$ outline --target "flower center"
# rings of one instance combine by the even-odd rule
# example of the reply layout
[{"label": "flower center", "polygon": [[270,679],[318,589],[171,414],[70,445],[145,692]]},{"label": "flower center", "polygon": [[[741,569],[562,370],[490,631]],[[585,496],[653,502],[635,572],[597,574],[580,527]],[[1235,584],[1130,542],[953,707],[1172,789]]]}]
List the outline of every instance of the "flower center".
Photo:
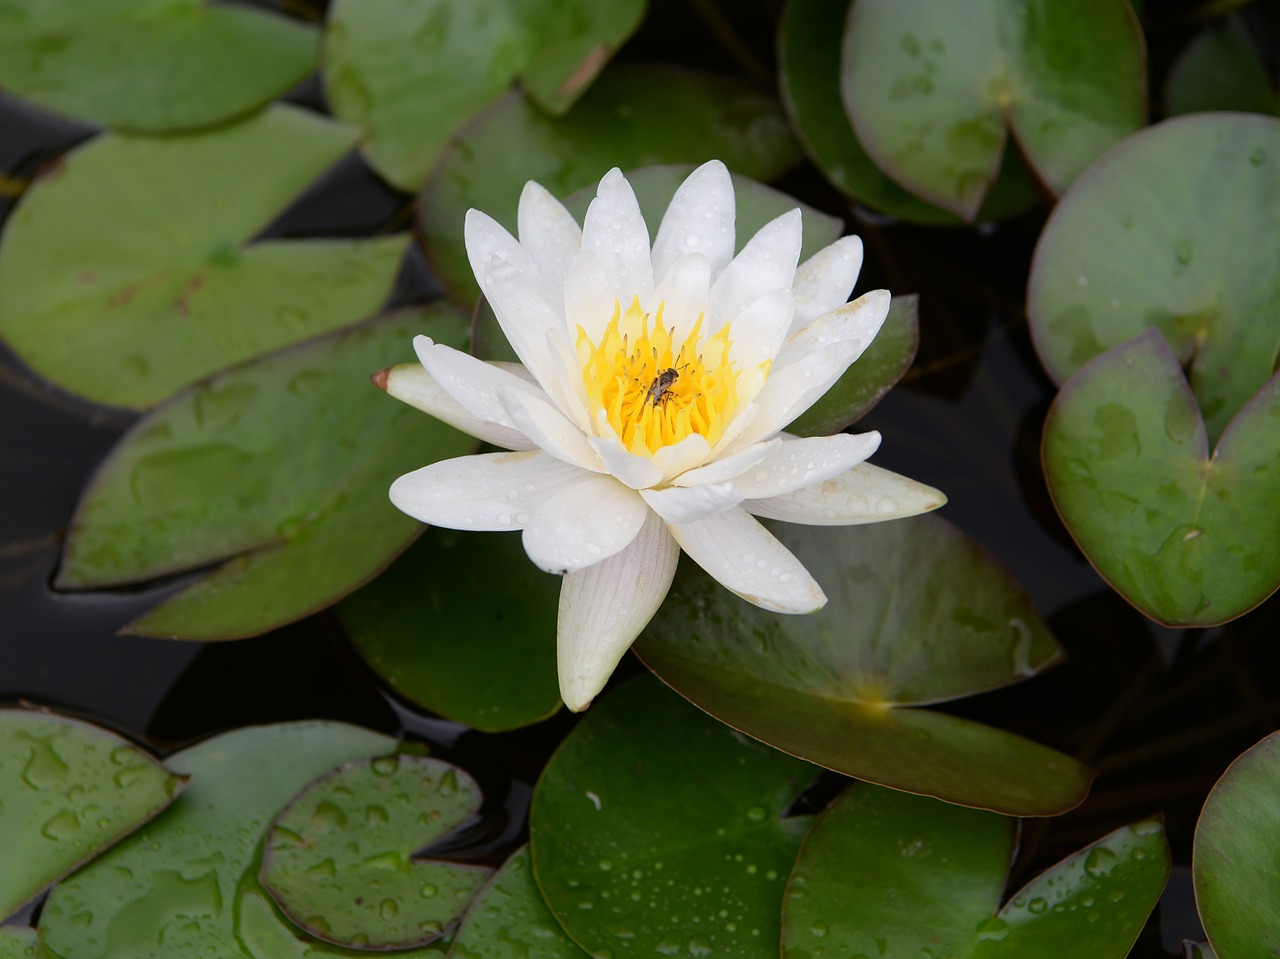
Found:
[{"label": "flower center", "polygon": [[702,342],[700,315],[682,343],[675,342],[675,328],[662,325],[664,304],[660,303],[651,316],[642,310],[637,296],[624,314],[616,300],[614,314],[596,344],[579,325],[576,352],[582,369],[589,409],[594,413],[603,410],[608,422],[629,452],[645,456],[697,433],[714,446],[737,405],[737,383],[740,372],[729,358],[731,343],[729,325]]}]

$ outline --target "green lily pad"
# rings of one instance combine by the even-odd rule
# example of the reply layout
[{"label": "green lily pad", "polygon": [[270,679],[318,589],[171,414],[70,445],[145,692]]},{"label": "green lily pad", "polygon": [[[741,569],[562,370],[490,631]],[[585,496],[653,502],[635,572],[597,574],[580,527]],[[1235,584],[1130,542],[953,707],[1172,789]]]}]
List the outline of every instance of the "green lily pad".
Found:
[{"label": "green lily pad", "polygon": [[0,933],[0,959],[37,959],[38,939],[35,930],[30,928],[1,928]]},{"label": "green lily pad", "polygon": [[1280,92],[1273,88],[1269,74],[1259,52],[1236,16],[1206,28],[1191,42],[1170,70],[1166,88],[1166,108],[1170,115],[1210,111],[1223,111],[1280,114]]},{"label": "green lily pad", "polygon": [[264,11],[191,0],[155,0],[145,3],[110,0],[10,0],[0,7],[0,88],[59,114],[108,126],[144,131],[171,131],[219,123],[259,107],[298,83],[315,68],[318,42],[315,28]]},{"label": "green lily pad", "polygon": [[535,789],[530,820],[530,842],[536,879],[551,910],[572,938],[593,955],[683,955],[777,959],[783,883],[809,819],[782,817],[815,768],[739,735],[694,709],[650,677],[642,677],[601,698],[553,755]]},{"label": "green lily pad", "polygon": [[1091,358],[1155,325],[1163,332],[1182,364],[1190,366],[1190,380],[1212,440],[1273,374],[1280,343],[1280,278],[1274,266],[1280,261],[1280,192],[1276,188],[1280,149],[1280,119],[1259,116],[1207,114],[1169,120],[1135,136],[1105,157],[1057,206],[1038,242],[1029,283],[1028,310],[1035,347],[1049,374],[1060,383]]},{"label": "green lily pad", "polygon": [[71,153],[30,187],[6,222],[0,250],[0,335],[38,373],[68,391],[105,404],[142,408],[155,404],[176,389],[228,365],[358,320],[376,311],[387,294],[407,244],[406,235],[364,240],[248,241],[355,142],[355,131],[293,108],[279,106],[233,126],[183,137],[149,138],[106,133]]},{"label": "green lily pad", "polygon": [[[852,0],[790,0],[779,25],[779,85],[783,100],[803,149],[835,187],[855,201],[908,221],[940,225],[959,225],[962,219],[909,193],[878,168],[860,144],[841,101],[840,88],[842,38],[835,25],[844,23]],[[999,175],[977,217],[981,220],[997,219],[1030,209],[1038,200],[1024,164],[1011,156],[1001,167]]]},{"label": "green lily pad", "polygon": [[407,354],[415,332],[460,348],[465,345],[465,321],[449,307],[438,306],[386,316],[229,370],[182,392],[134,424],[106,460],[83,495],[72,522],[56,584],[63,589],[84,589],[141,581],[226,560],[226,564],[172,596],[125,628],[135,634],[194,639],[228,639],[261,633],[321,609],[367,581],[418,535],[421,526],[389,505],[385,492],[396,476],[435,460],[471,452],[475,440],[382,394],[368,383],[369,372]]},{"label": "green lily pad", "polygon": [[992,813],[943,804],[930,799],[858,784],[843,793],[814,824],[788,883],[783,935],[783,959],[825,959],[861,955],[906,959],[932,955],[976,959],[1124,959],[1162,893],[1170,871],[1170,855],[1159,819],[1148,819],[1120,829],[1060,862],[1019,890],[1001,907],[1013,848],[1013,822]]},{"label": "green lily pad", "polygon": [[453,765],[423,756],[389,756],[351,762],[315,781],[277,815],[266,836],[259,880],[287,916],[311,936],[346,947],[371,950],[408,949],[436,940],[459,919],[476,892],[493,871],[487,867],[413,858],[412,854],[454,831],[478,811],[483,797],[473,778]]},{"label": "green lily pad", "polygon": [[1276,954],[1280,947],[1280,928],[1276,923],[1275,903],[1280,902],[1280,769],[1280,733],[1273,733],[1242,754],[1231,764],[1206,799],[1195,833],[1192,867],[1196,898],[1202,923],[1214,950],[1221,959],[1243,959]]},{"label": "green lily pad", "polygon": [[431,529],[382,575],[337,606],[337,613],[357,652],[398,694],[421,707],[489,733],[523,727],[553,715],[561,706],[556,667],[556,630],[560,578],[541,571],[529,561],[518,535],[479,534]]},{"label": "green lily pad", "polygon": [[131,833],[167,807],[181,790],[184,782],[141,749],[109,731],[90,724],[34,710],[0,709],[0,832],[4,866],[0,873],[0,920],[11,915],[49,885]]},{"label": "green lily pad", "polygon": [[526,95],[555,114],[565,113],[641,22],[647,0],[578,0],[568,10],[562,0],[531,0],[519,3],[491,0],[336,0],[330,10],[326,32],[324,74],[329,101],[337,117],[360,125],[366,130],[365,151],[371,164],[391,183],[409,193],[418,190],[454,129],[499,96],[519,77]]},{"label": "green lily pad", "polygon": [[473,900],[455,938],[449,954],[451,959],[586,959],[586,953],[566,935],[543,898],[533,876],[528,845],[519,847]]},{"label": "green lily pad", "polygon": [[1145,53],[1141,30],[1126,0],[1081,0],[1073,4],[1011,0],[992,0],[979,4],[957,4],[947,0],[856,0],[845,27],[841,90],[858,139],[879,168],[914,194],[972,222],[985,201],[1003,161],[1009,132],[1042,182],[1060,194],[1101,152],[1143,126],[1146,115]]},{"label": "green lily pad", "polygon": [[1280,497],[1280,374],[1275,374],[1229,425],[1211,454],[1205,425],[1175,356],[1159,330],[1152,329],[1089,362],[1064,385],[1046,421],[1043,454],[1046,475],[1055,506],[1083,552],[1102,577],[1144,614],[1168,626],[1220,624],[1255,608],[1280,586]]},{"label": "green lily pad", "polygon": [[677,691],[727,724],[792,754],[863,780],[1014,815],[1053,815],[1081,802],[1093,775],[1070,757],[1003,731],[948,715],[912,707],[960,698],[1029,678],[1055,661],[1061,653],[1026,594],[981,548],[949,524],[932,516],[854,527],[771,526],[771,530],[808,568],[830,597],[824,610],[800,617],[766,612],[734,596],[683,558],[672,591],[634,649],[644,662]]},{"label": "green lily pad", "polygon": [[596,183],[613,165],[625,169],[664,163],[695,163],[718,157],[734,170],[759,180],[771,180],[799,161],[799,152],[776,101],[743,83],[731,79],[674,68],[619,64],[602,76],[566,117],[552,119],[518,94],[508,95],[457,133],[427,183],[417,206],[425,251],[439,277],[457,299],[471,305],[480,293],[466,257],[462,231],[467,208],[482,209],[514,233],[518,198],[526,181],[535,180],[559,197]]},{"label": "green lily pad", "polygon": [[394,750],[394,739],[336,722],[306,722],[247,728],[220,735],[169,757],[169,768],[191,776],[190,786],[166,814],[55,888],[41,916],[42,948],[59,959],[118,959],[123,956],[187,959],[243,955],[236,938],[235,906],[241,878],[256,862],[263,833],[278,810],[317,776],[341,763]]}]

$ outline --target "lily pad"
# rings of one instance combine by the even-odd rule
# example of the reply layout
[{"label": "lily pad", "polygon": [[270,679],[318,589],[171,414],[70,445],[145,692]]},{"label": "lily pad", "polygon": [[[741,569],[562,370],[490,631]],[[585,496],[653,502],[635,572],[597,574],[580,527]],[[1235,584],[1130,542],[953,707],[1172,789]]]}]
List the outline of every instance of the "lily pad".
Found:
[{"label": "lily pad", "polygon": [[1276,954],[1280,947],[1280,929],[1277,925],[1275,905],[1280,897],[1280,733],[1272,733],[1244,753],[1230,765],[1207,798],[1196,828],[1192,864],[1196,898],[1203,926],[1214,949],[1221,959],[1243,959]]},{"label": "lily pad", "polygon": [[1170,857],[1160,820],[1150,819],[1119,829],[1054,866],[1027,884],[1001,907],[1013,848],[1013,822],[1001,816],[861,784],[851,787],[828,808],[811,830],[788,885],[783,937],[783,959],[826,959],[864,954],[893,959],[933,955],[987,959],[1124,959],[1163,891],[1170,869]]},{"label": "lily pad", "polygon": [[554,754],[536,786],[529,825],[535,877],[553,913],[576,943],[595,955],[683,955],[776,959],[783,885],[809,819],[783,817],[786,809],[817,770],[806,764],[739,735],[694,709],[650,677],[642,677],[601,698]]},{"label": "lily pad", "polygon": [[460,533],[431,529],[382,575],[337,606],[337,613],[357,652],[400,696],[433,712],[489,733],[523,727],[553,715],[561,706],[556,667],[556,628],[560,578],[541,571],[529,561],[518,535]]},{"label": "lily pad", "polygon": [[315,28],[265,11],[194,0],[154,0],[144,3],[115,0],[9,0],[0,9],[0,88],[62,115],[113,127],[144,131],[171,131],[220,123],[261,106],[298,83],[315,68],[319,40]]},{"label": "lily pad", "polygon": [[913,707],[960,698],[1030,678],[1056,660],[1061,652],[1026,594],[981,548],[949,524],[932,516],[857,527],[817,527],[780,524],[770,529],[811,571],[830,598],[824,610],[802,617],[766,612],[737,598],[683,558],[671,593],[634,649],[643,661],[677,691],[727,724],[792,754],[864,780],[967,805],[1025,816],[1053,815],[1081,802],[1093,775],[1071,757],[1003,731],[949,715]]},{"label": "lily pad", "polygon": [[1240,411],[1211,452],[1206,427],[1174,354],[1159,331],[1152,329],[1092,360],[1065,384],[1046,420],[1043,453],[1046,476],[1054,503],[1075,540],[1102,577],[1144,614],[1168,626],[1216,625],[1239,616],[1264,601],[1280,584],[1280,497],[1280,374],[1276,374]]},{"label": "lily pad", "polygon": [[450,949],[450,959],[586,959],[587,954],[565,934],[547,905],[533,877],[528,845],[519,847],[473,900]]},{"label": "lily pad", "polygon": [[133,425],[100,468],[76,508],[56,583],[62,589],[86,589],[146,580],[227,560],[226,564],[172,596],[125,628],[139,635],[223,640],[261,633],[321,609],[367,581],[418,535],[421,525],[390,507],[385,491],[396,476],[437,459],[464,454],[474,449],[475,440],[386,396],[367,382],[369,373],[405,355],[416,332],[460,348],[465,345],[465,321],[449,307],[439,306],[385,316],[229,370],[182,392]]},{"label": "lily pad", "polygon": [[1131,138],[1098,163],[1057,206],[1037,244],[1028,291],[1028,311],[1036,350],[1050,375],[1060,383],[1093,357],[1155,325],[1162,331],[1182,364],[1190,366],[1190,380],[1212,440],[1273,374],[1280,342],[1280,276],[1274,267],[1280,260],[1280,191],[1276,187],[1280,165],[1280,119],[1251,115],[1202,114],[1167,121]]},{"label": "lily pad", "polygon": [[771,180],[799,161],[799,151],[776,101],[740,81],[676,68],[619,64],[602,76],[565,118],[550,118],[517,93],[509,95],[457,132],[429,179],[419,201],[418,212],[425,251],[439,277],[457,299],[469,305],[480,295],[465,253],[463,226],[467,208],[482,209],[514,233],[518,198],[526,181],[534,179],[558,197],[595,183],[613,165],[625,169],[665,163],[698,163],[718,156],[733,170],[759,180]]},{"label": "lily pad", "polygon": [[0,709],[0,833],[2,837],[4,869],[0,870],[0,920],[10,916],[42,890],[144,824],[167,807],[183,787],[183,778],[170,772],[145,751],[109,731],[90,724],[35,710]]},{"label": "lily pad", "polygon": [[483,799],[479,787],[466,772],[436,759],[409,755],[372,758],[349,763],[315,781],[276,816],[266,836],[259,881],[287,916],[312,936],[346,947],[371,950],[408,949],[436,940],[459,919],[476,892],[493,871],[489,867],[415,858],[411,855],[448,835],[477,812]]},{"label": "lily pad", "polygon": [[15,928],[0,928],[0,959],[37,959],[38,939],[35,930],[30,928]]},{"label": "lily pad", "polygon": [[1084,0],[1071,4],[1017,0],[992,0],[979,4],[957,4],[947,0],[855,0],[844,33],[841,90],[858,139],[879,168],[915,195],[973,221],[1000,171],[1009,133],[1042,181],[1058,194],[1107,148],[1143,126],[1146,115],[1145,51],[1140,28],[1126,0]]},{"label": "lily pad", "polygon": [[365,150],[371,164],[390,182],[408,193],[418,190],[454,129],[499,96],[519,77],[526,95],[554,114],[565,113],[639,24],[647,6],[646,0],[579,0],[566,6],[563,0],[530,0],[521,3],[493,0],[336,0],[330,10],[326,30],[324,71],[328,98],[336,115],[366,129]]},{"label": "lily pad", "polygon": [[[779,86],[783,101],[804,150],[832,184],[850,199],[905,220],[935,225],[960,225],[961,217],[922,200],[900,186],[877,167],[860,144],[840,98],[842,38],[835,26],[845,22],[852,0],[790,0],[779,25]],[[985,221],[1012,215],[1036,205],[1037,195],[1022,161],[1011,156],[1006,159],[977,218]]]},{"label": "lily pad", "polygon": [[153,405],[178,388],[223,367],[352,322],[375,312],[387,294],[409,239],[405,235],[365,240],[304,240],[247,242],[355,142],[356,131],[294,108],[277,106],[240,124],[188,136],[157,139],[106,133],[66,156],[27,191],[6,223],[0,250],[0,335],[40,375],[69,391],[101,403],[139,408]]},{"label": "lily pad", "polygon": [[191,776],[191,784],[165,815],[54,889],[41,916],[42,948],[60,959],[111,959],[163,955],[165,959],[202,959],[243,954],[236,940],[237,889],[247,869],[255,864],[260,843],[271,817],[303,787],[334,765],[394,750],[396,741],[377,733],[334,722],[309,722],[247,728],[220,735],[169,757],[169,768]]},{"label": "lily pad", "polygon": [[1210,111],[1225,111],[1280,114],[1280,92],[1275,89],[1257,46],[1253,43],[1238,17],[1232,16],[1203,30],[1189,45],[1170,70],[1166,91],[1166,111],[1171,115]]}]

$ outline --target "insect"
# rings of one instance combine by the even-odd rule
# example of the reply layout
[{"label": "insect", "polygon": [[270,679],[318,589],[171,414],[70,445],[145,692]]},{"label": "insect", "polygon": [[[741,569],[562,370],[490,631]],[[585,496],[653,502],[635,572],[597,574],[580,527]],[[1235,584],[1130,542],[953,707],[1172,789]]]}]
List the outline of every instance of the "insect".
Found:
[{"label": "insect", "polygon": [[647,390],[646,399],[652,406],[659,406],[669,397],[671,389],[679,376],[678,370],[674,368],[667,368],[659,372]]}]

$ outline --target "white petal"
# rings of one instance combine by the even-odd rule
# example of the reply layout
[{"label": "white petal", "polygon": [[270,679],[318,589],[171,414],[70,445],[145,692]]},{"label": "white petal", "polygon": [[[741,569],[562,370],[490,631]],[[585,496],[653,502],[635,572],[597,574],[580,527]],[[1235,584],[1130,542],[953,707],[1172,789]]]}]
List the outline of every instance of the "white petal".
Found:
[{"label": "white petal", "polygon": [[436,344],[427,337],[420,335],[413,339],[414,348],[422,364],[431,376],[450,396],[476,418],[519,431],[500,400],[497,392],[502,389],[542,397],[542,391],[523,378],[502,367],[487,363],[463,352],[441,344]]},{"label": "white petal", "polygon": [[732,321],[732,358],[739,367],[749,367],[774,358],[782,347],[790,327],[793,313],[793,304],[791,290],[779,289],[763,295],[748,305]]},{"label": "white petal", "polygon": [[798,267],[792,289],[795,297],[795,316],[792,331],[802,328],[819,316],[846,303],[855,285],[863,260],[863,243],[857,236],[847,236],[824,248]]},{"label": "white petal", "polygon": [[[654,485],[662,480],[662,471],[650,459],[632,454],[623,447],[619,440],[612,436],[590,437],[589,442],[598,455],[604,466],[605,470],[626,485],[634,489],[643,489]],[[607,415],[604,411],[600,411],[599,418],[606,419]]]},{"label": "white petal", "polygon": [[761,296],[774,290],[791,288],[802,241],[801,213],[795,208],[762,227],[713,283],[711,294],[711,324],[708,333],[714,333],[726,322],[732,321],[744,309]]},{"label": "white petal", "polygon": [[696,523],[669,528],[683,550],[709,574],[737,595],[762,608],[785,613],[805,613],[814,611],[826,604],[826,596],[801,563],[759,523],[741,508],[734,508]]},{"label": "white petal", "polygon": [[662,520],[650,512],[639,534],[626,549],[600,563],[565,575],[560,595],[558,625],[558,666],[561,695],[568,707],[576,712],[586,708],[606,683],[619,660],[659,608],[670,587],[680,552]]},{"label": "white petal", "polygon": [[564,463],[540,451],[473,455],[441,461],[402,476],[393,482],[389,494],[392,503],[404,512],[423,522],[452,529],[475,530],[513,530],[523,528],[533,514],[547,499],[567,485],[594,475]]},{"label": "white petal", "polygon": [[529,450],[537,448],[530,440],[514,429],[476,417],[444,391],[424,367],[417,363],[407,363],[395,366],[386,372],[383,387],[388,394],[458,429],[490,444],[512,450]]},{"label": "white petal", "polygon": [[620,171],[614,167],[600,182],[596,198],[591,202],[584,221],[582,247],[600,258],[614,295],[625,310],[636,295],[644,302],[648,302],[654,287],[649,234],[633,190]]},{"label": "white petal", "polygon": [[773,368],[775,372],[780,368],[802,358],[812,352],[825,349],[833,343],[847,341],[856,343],[858,347],[854,355],[855,361],[872,342],[882,326],[891,305],[891,296],[887,290],[875,290],[867,293],[852,302],[824,314],[788,338],[779,352]]},{"label": "white petal", "polygon": [[619,304],[609,283],[603,263],[596,255],[584,249],[574,257],[565,275],[564,290],[566,331],[571,344],[576,344],[579,324],[597,346],[602,334],[612,317],[616,307],[626,308],[629,304]]},{"label": "white petal", "polygon": [[682,257],[695,252],[707,257],[713,276],[722,271],[732,258],[734,249],[736,208],[732,180],[726,167],[719,160],[712,160],[695,169],[676,191],[659,227],[653,247],[652,261],[655,278],[661,280]]},{"label": "white petal", "polygon": [[519,202],[517,219],[519,243],[528,251],[544,278],[559,288],[569,264],[580,247],[581,230],[573,216],[557,199],[539,184],[529,180],[524,187]]},{"label": "white petal", "polygon": [[543,450],[562,461],[596,472],[603,472],[603,467],[598,456],[587,441],[586,435],[550,402],[541,391],[516,391],[504,388],[499,390],[498,396],[504,410],[514,426]]},{"label": "white petal", "polygon": [[669,524],[688,524],[697,522],[737,506],[744,498],[731,482],[686,488],[670,487],[659,490],[642,490],[640,494],[648,505]]},{"label": "white petal", "polygon": [[470,209],[464,218],[464,241],[471,269],[482,291],[488,296],[484,271],[489,259],[494,256],[500,256],[513,264],[522,271],[536,272],[537,267],[529,253],[509,232],[490,216],[476,209]]},{"label": "white petal", "polygon": [[661,471],[664,479],[671,480],[703,464],[711,454],[711,447],[705,438],[695,432],[676,443],[659,448],[653,455],[653,462]]},{"label": "white petal", "polygon": [[484,269],[484,280],[488,298],[500,326],[508,341],[523,364],[550,395],[561,374],[547,347],[548,332],[563,330],[563,318],[543,300],[538,291],[535,277],[518,269],[509,261],[499,256],[490,257]]},{"label": "white petal", "polygon": [[856,525],[908,517],[935,509],[946,503],[946,496],[934,488],[872,465],[864,463],[828,480],[773,498],[751,500],[744,504],[751,512],[761,517],[811,525]]},{"label": "white petal", "polygon": [[586,478],[565,487],[544,501],[525,525],[522,539],[525,550],[533,562],[548,572],[561,573],[590,566],[624,549],[636,537],[650,510],[635,492],[608,476],[588,474]]},{"label": "white petal", "polygon": [[700,253],[683,257],[669,270],[655,291],[648,307],[650,312],[655,311],[659,302],[663,303],[663,326],[675,328],[674,340],[682,343],[699,317],[707,312],[709,308],[711,273],[711,261]]},{"label": "white petal", "polygon": [[880,446],[881,436],[877,431],[858,434],[838,434],[830,436],[786,439],[762,462],[734,478],[734,482],[746,499],[777,496],[817,484],[845,472],[868,458]]},{"label": "white petal", "polygon": [[716,459],[706,465],[683,474],[675,481],[675,485],[690,487],[722,482],[730,480],[759,463],[770,455],[782,442],[779,437],[768,441],[749,446],[733,454]]}]

